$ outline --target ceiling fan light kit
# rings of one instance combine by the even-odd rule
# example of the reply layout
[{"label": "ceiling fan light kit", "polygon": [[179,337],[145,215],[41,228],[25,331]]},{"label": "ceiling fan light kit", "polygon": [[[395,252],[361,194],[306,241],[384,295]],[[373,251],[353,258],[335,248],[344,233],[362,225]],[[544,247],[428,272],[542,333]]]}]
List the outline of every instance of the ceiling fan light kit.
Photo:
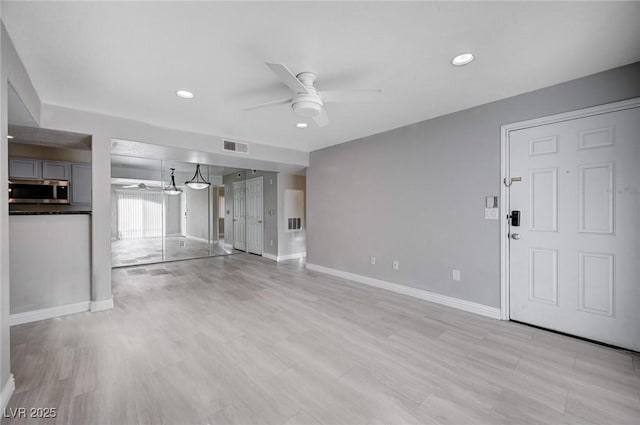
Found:
[{"label": "ceiling fan light kit", "polygon": [[195,173],[193,177],[188,181],[184,184],[190,188],[198,190],[207,188],[212,184],[205,180],[203,176],[200,169],[200,164],[197,164]]},{"label": "ceiling fan light kit", "polygon": [[285,104],[289,104],[296,115],[307,118],[311,118],[317,126],[323,127],[329,124],[328,117],[324,108],[324,104],[330,102],[342,103],[351,102],[375,102],[381,100],[382,90],[339,90],[317,91],[314,84],[318,76],[311,72],[302,72],[295,75],[283,64],[276,64],[268,63],[266,64],[278,78],[294,92],[294,98],[277,100],[243,109],[246,111]]}]

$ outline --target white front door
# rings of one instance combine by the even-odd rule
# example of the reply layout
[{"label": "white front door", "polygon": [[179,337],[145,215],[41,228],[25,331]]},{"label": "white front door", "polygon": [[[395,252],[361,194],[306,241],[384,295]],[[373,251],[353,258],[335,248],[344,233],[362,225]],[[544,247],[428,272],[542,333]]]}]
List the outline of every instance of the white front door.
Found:
[{"label": "white front door", "polygon": [[246,180],[246,191],[247,213],[246,221],[247,225],[247,234],[248,252],[262,255],[263,249],[263,177]]},{"label": "white front door", "polygon": [[233,182],[233,245],[235,249],[246,251],[246,229],[245,225],[246,213],[246,196],[245,198],[246,188],[245,181]]},{"label": "white front door", "polygon": [[509,227],[510,237],[510,319],[640,351],[640,210],[640,107],[514,131],[509,134],[510,178],[521,177],[521,182],[514,181],[509,189],[510,209],[520,211],[520,227]]}]

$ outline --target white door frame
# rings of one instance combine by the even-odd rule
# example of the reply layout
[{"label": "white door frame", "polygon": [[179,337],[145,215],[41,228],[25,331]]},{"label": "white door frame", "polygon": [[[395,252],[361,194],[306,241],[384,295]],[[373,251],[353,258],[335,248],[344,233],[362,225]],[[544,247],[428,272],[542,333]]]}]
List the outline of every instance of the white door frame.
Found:
[{"label": "white door frame", "polygon": [[628,99],[630,100],[621,101],[544,117],[508,124],[501,126],[501,177],[500,184],[501,188],[500,217],[500,253],[501,265],[500,269],[501,297],[500,320],[510,320],[509,292],[510,288],[509,273],[510,257],[508,231],[509,227],[507,217],[509,213],[509,189],[505,183],[510,177],[509,162],[509,138],[510,132],[523,129],[566,121],[628,109],[640,107],[640,98]]}]

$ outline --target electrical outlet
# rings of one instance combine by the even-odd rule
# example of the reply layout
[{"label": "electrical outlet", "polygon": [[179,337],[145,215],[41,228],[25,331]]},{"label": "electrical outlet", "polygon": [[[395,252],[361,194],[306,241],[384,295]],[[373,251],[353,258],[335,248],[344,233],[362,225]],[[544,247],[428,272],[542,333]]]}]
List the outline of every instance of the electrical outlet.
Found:
[{"label": "electrical outlet", "polygon": [[460,281],[461,279],[461,274],[460,270],[454,269],[452,271],[452,279],[455,281]]},{"label": "electrical outlet", "polygon": [[372,256],[370,258],[370,263],[371,265],[375,265],[376,263],[376,257]]},{"label": "electrical outlet", "polygon": [[399,262],[398,260],[394,260],[392,264],[393,269],[395,270],[399,270]]}]

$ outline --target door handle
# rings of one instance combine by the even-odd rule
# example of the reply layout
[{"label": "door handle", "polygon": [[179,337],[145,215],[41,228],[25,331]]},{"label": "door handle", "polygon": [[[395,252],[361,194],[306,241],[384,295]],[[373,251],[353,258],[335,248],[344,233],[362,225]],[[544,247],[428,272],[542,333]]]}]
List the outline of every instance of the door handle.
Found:
[{"label": "door handle", "polygon": [[512,233],[511,236],[511,238],[515,240],[519,240],[521,236],[519,233]]}]

